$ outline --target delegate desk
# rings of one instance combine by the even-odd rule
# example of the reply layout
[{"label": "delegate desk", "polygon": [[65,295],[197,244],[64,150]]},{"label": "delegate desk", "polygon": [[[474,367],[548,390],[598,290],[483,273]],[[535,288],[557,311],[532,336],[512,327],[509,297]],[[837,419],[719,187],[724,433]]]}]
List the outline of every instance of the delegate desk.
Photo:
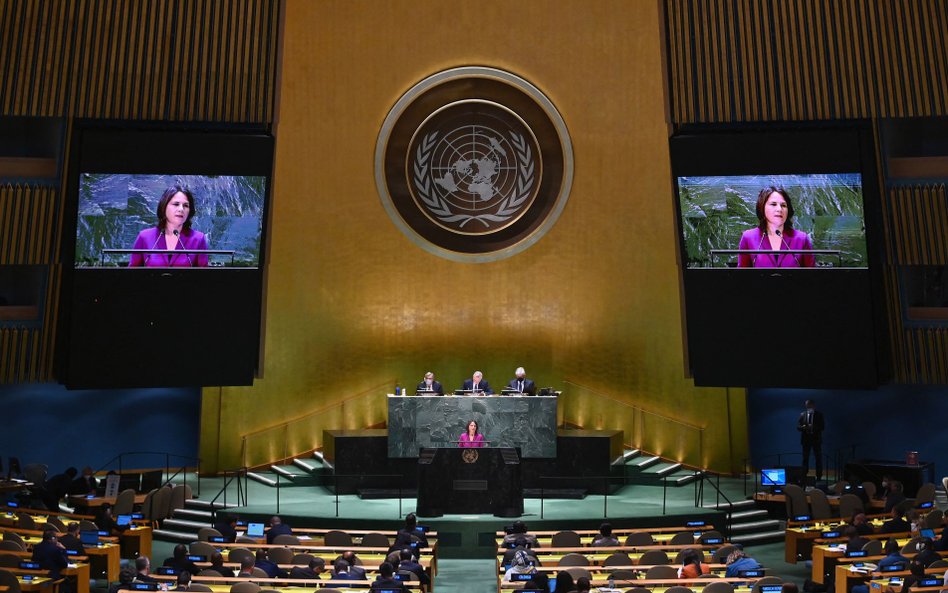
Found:
[{"label": "delegate desk", "polygon": [[[842,561],[849,562],[876,562],[885,556],[873,556],[851,557],[847,556],[845,543],[826,545],[814,545],[813,552],[811,580],[820,584],[825,584],[827,574],[835,577],[836,566]],[[900,546],[904,546],[909,540],[905,537],[896,539]],[[915,554],[902,554],[910,559]]]},{"label": "delegate desk", "polygon": [[[792,564],[812,558],[812,549],[815,542],[820,539],[826,539],[825,533],[833,531],[841,534],[837,537],[832,539],[843,540],[842,532],[848,524],[823,521],[801,522],[788,522],[789,527],[785,531],[785,562]],[[882,526],[884,518],[890,517],[886,516],[875,516],[869,521],[873,528],[877,530]],[[874,533],[869,535],[868,539],[884,539],[889,536],[885,534]],[[791,525],[797,523],[796,527]]]},{"label": "delegate desk", "polygon": [[557,396],[400,396],[388,395],[388,457],[393,458],[417,458],[421,448],[447,447],[455,444],[471,419],[477,420],[480,431],[491,446],[519,448],[522,458],[555,458],[557,453]]}]

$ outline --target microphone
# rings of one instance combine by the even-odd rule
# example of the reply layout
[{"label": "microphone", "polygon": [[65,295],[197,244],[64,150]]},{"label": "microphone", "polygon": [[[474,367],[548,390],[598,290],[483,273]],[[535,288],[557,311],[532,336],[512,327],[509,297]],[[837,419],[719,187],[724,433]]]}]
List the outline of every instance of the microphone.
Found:
[{"label": "microphone", "polygon": [[[179,244],[183,246],[186,250],[186,246],[184,243],[183,238],[180,234],[180,230],[174,229],[173,233],[178,239]],[[190,257],[190,254],[186,253],[185,254],[189,262],[189,266],[193,267],[193,263]]]},{"label": "microphone", "polygon": [[[786,245],[789,251],[791,248],[783,237],[782,231],[780,229],[776,229],[775,232],[777,236],[781,238],[781,245]],[[799,267],[801,264],[798,254],[791,254],[794,259]]]}]

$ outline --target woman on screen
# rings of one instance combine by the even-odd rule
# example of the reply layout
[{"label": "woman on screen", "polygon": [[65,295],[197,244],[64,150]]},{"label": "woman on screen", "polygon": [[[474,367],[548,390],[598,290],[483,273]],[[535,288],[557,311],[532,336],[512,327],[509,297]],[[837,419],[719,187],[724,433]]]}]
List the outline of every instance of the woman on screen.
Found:
[{"label": "woman on screen", "polygon": [[191,189],[176,183],[164,191],[157,208],[157,225],[141,231],[135,241],[132,249],[165,250],[170,253],[152,254],[132,254],[128,267],[208,267],[208,258],[206,254],[183,253],[171,253],[183,250],[208,250],[208,243],[204,234],[191,228],[191,221],[196,212],[196,205]]},{"label": "woman on screen", "polygon": [[461,448],[477,448],[485,446],[483,435],[479,433],[479,424],[474,420],[472,420],[468,423],[466,432],[461,435],[458,440],[458,446]]},{"label": "woman on screen", "polygon": [[741,253],[738,257],[738,267],[755,267],[762,268],[785,267],[815,267],[814,255],[799,253],[780,253],[784,251],[812,250],[812,243],[807,233],[794,229],[792,221],[794,210],[788,193],[784,188],[771,186],[760,191],[756,206],[756,212],[759,223],[757,227],[744,231],[739,244],[739,250],[768,250],[774,253]]}]

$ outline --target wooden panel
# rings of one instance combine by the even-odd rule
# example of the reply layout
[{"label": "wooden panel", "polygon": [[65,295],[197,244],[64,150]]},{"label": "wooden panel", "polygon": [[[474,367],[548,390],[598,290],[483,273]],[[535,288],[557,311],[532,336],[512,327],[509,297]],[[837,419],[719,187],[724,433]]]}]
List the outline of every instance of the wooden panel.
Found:
[{"label": "wooden panel", "polygon": [[42,2],[24,0],[0,0],[0,115],[67,116],[116,119],[189,120],[254,123],[272,123],[278,37],[279,0],[65,0]]},{"label": "wooden panel", "polygon": [[671,116],[674,123],[799,120],[940,115],[948,114],[948,43],[944,34],[948,27],[948,4],[939,0],[778,0],[665,0]]}]

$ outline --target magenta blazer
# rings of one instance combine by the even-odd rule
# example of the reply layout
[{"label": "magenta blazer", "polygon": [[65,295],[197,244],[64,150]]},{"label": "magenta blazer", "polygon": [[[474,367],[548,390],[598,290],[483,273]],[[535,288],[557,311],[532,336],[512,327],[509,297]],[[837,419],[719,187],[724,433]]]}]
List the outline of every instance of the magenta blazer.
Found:
[{"label": "magenta blazer", "polygon": [[484,447],[484,435],[479,433],[475,434],[473,440],[469,438],[466,431],[458,438],[458,444],[459,448],[475,448]]},{"label": "magenta blazer", "polygon": [[[793,250],[813,250],[812,243],[807,233],[797,230],[784,232],[780,250],[765,254],[740,254],[738,258],[738,267],[744,268],[749,267],[765,268],[784,267],[815,267],[815,259],[813,255],[805,254],[792,254],[780,253],[780,251]],[[770,243],[759,228],[756,227],[743,232],[738,248],[742,250],[770,249]]]},{"label": "magenta blazer", "polygon": [[[208,256],[204,254],[169,254],[132,254],[128,267],[208,267]],[[165,237],[157,227],[151,227],[140,232],[133,245],[132,249],[167,249]],[[192,229],[180,233],[176,250],[195,249],[205,250],[209,249],[205,234]]]}]

